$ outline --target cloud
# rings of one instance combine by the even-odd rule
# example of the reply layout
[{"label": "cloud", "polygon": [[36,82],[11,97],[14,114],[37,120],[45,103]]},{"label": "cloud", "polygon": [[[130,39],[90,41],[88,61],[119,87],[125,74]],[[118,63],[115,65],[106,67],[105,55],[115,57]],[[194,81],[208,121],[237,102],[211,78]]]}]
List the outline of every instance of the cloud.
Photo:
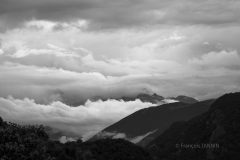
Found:
[{"label": "cloud", "polygon": [[222,51],[218,53],[219,52],[212,52],[205,54],[200,58],[194,58],[189,60],[189,63],[192,64],[200,66],[203,68],[209,69],[213,67],[216,68],[224,67],[226,68],[230,68],[235,69],[233,68],[240,69],[240,57],[237,51],[235,50],[228,51],[222,50]]},{"label": "cloud", "polygon": [[114,134],[113,139],[125,138],[127,136],[123,133],[119,133],[115,135]]},{"label": "cloud", "polygon": [[[185,26],[183,27],[179,26],[177,27],[172,27],[157,29],[159,28],[142,30],[136,28],[131,30],[125,29],[112,32],[79,32],[75,30],[71,30],[53,32],[53,31],[32,30],[27,28],[11,30],[1,35],[2,41],[2,47],[6,55],[9,54],[11,55],[15,53],[19,50],[29,49],[40,50],[53,50],[46,44],[51,44],[66,50],[65,52],[61,52],[61,54],[72,53],[85,57],[90,61],[92,57],[96,61],[96,65],[104,65],[106,66],[105,71],[110,67],[104,63],[109,63],[108,60],[133,61],[137,60],[141,62],[148,60],[153,60],[170,61],[173,63],[180,63],[185,64],[190,58],[198,58],[207,53],[212,52],[218,52],[221,50],[229,50],[230,48],[237,51],[240,49],[238,43],[240,35],[239,26],[212,27],[204,26]],[[33,62],[36,64],[41,63],[46,66],[45,60],[52,62],[53,61],[57,65],[62,66],[66,66],[61,60],[51,57],[52,61],[48,60],[45,53],[42,58],[39,56],[34,58],[34,53],[25,58],[28,64],[35,58],[41,62]],[[78,65],[79,61],[69,57],[65,61],[73,66],[72,68],[83,68]],[[223,47],[222,49],[216,48],[216,43],[221,43]],[[90,68],[94,64],[89,62],[88,64]],[[210,45],[203,45],[207,40]],[[79,50],[76,48],[82,48],[85,50]],[[48,54],[53,55],[50,51]]]},{"label": "cloud", "polygon": [[[89,99],[94,100],[101,98],[107,99],[110,98],[120,98],[124,96],[134,97],[141,93],[145,93],[144,87],[152,93],[156,93],[168,97],[174,97],[180,95],[185,95],[199,99],[214,98],[227,92],[238,91],[240,85],[237,79],[240,77],[239,70],[230,67],[220,68],[211,68],[207,70],[198,69],[198,65],[188,65],[191,70],[187,70],[192,74],[186,73],[176,74],[146,73],[131,74],[122,76],[105,76],[99,72],[78,72],[60,69],[22,65],[14,63],[3,63],[0,67],[1,76],[0,77],[0,97],[7,98],[8,95],[12,95],[13,97],[21,99],[26,98],[34,99],[37,103],[44,104],[48,104],[54,101],[59,101],[69,105],[76,106],[83,104]],[[231,55],[235,56],[235,53]]]},{"label": "cloud", "polygon": [[42,30],[49,32],[51,31],[66,30],[83,30],[87,28],[89,22],[88,22],[85,20],[79,20],[72,22],[68,23],[64,22],[55,22],[43,20],[32,20],[25,23],[25,27],[29,29]]},{"label": "cloud", "polygon": [[124,133],[119,133],[116,131],[112,132],[102,131],[97,134],[96,135],[97,138],[99,139],[103,139],[108,138],[117,139],[119,138],[127,140],[135,144],[139,142],[144,138],[149,135],[157,131],[158,130],[155,130],[151,131],[143,135],[141,135],[134,137],[129,137]]},{"label": "cloud", "polygon": [[179,102],[179,101],[171,99],[164,99],[163,102],[166,103],[172,103]]},{"label": "cloud", "polygon": [[19,50],[15,53],[13,55],[9,55],[12,57],[17,58],[27,57],[25,56],[32,55],[47,54],[52,54],[58,57],[79,57],[79,55],[78,54],[64,51],[58,51],[55,47],[55,51],[54,49],[49,50],[51,49],[38,49],[40,50],[32,49],[25,48],[21,50]]},{"label": "cloud", "polygon": [[72,142],[78,140],[70,137],[62,136],[59,140],[61,143]]},{"label": "cloud", "polygon": [[[90,138],[89,133],[98,132],[108,126],[114,123],[128,115],[140,109],[149,107],[154,106],[154,104],[148,103],[144,103],[139,100],[128,102],[114,100],[102,101],[93,102],[89,101],[84,105],[73,107],[67,105],[61,102],[57,101],[51,103],[47,105],[37,104],[34,100],[26,98],[22,99],[15,99],[10,96],[6,99],[4,98],[0,98],[0,115],[3,119],[20,124],[24,125],[33,124],[41,124],[55,128],[70,134],[69,136],[81,137],[85,140],[88,138]],[[65,141],[73,140],[63,136],[60,140]]]},{"label": "cloud", "polygon": [[[46,48],[38,49],[34,48],[30,48],[26,45],[20,42],[13,41],[6,44],[4,43],[3,47],[2,54],[7,57],[18,58],[23,58],[28,56],[43,55],[53,55],[57,57],[73,57],[77,58],[81,57],[81,54],[77,54],[80,53],[75,49],[70,49],[68,50],[64,48],[61,48],[52,44],[46,44]],[[81,49],[80,52],[91,54],[90,52],[85,49]],[[3,51],[4,49],[5,51],[5,52]]]},{"label": "cloud", "polygon": [[152,0],[131,1],[101,0],[98,1],[94,0],[69,0],[67,3],[62,0],[54,1],[56,0],[44,0],[40,1],[34,0],[22,0],[18,1],[12,0],[2,0],[0,8],[0,16],[3,26],[2,28],[12,28],[17,26],[21,26],[21,23],[34,19],[41,20],[65,23],[70,23],[79,19],[89,21],[89,28],[94,30],[105,29],[128,28],[140,26],[161,25],[184,25],[188,24],[192,25],[196,24],[211,25],[217,25],[234,24],[239,23],[239,18],[240,13],[238,8],[240,4],[238,1],[230,0],[231,1],[219,0],[205,0],[198,3],[188,0],[179,0],[181,1],[171,0],[158,1]]},{"label": "cloud", "polygon": [[139,142],[144,138],[153,133],[157,131],[158,130],[153,130],[155,131],[151,131],[143,135],[142,135],[129,139],[131,142],[135,144]]},{"label": "cloud", "polygon": [[[14,97],[22,99],[26,97],[33,99],[38,103],[47,104],[53,101],[60,101],[74,106],[85,103],[87,99],[106,98],[120,98],[124,96],[135,96],[143,92],[142,88],[147,88],[151,90],[147,82],[153,76],[147,74],[123,76],[124,77],[116,77],[108,76],[106,77],[100,73],[96,72],[83,72],[81,73],[69,71],[61,69],[49,68],[43,68],[32,66],[26,66],[13,63],[5,63],[0,66],[0,70],[2,75],[0,78],[1,79],[0,84],[0,96],[5,98],[9,95],[13,95]],[[139,80],[137,79],[141,80],[137,83],[135,83]]]},{"label": "cloud", "polygon": [[30,21],[26,23],[25,24],[27,28],[44,29],[42,30],[51,30],[55,27],[53,26],[56,26],[56,23],[49,21],[39,20],[41,21],[32,20],[34,21]]},{"label": "cloud", "polygon": [[83,48],[72,49],[68,49],[60,48],[56,46],[51,44],[47,44],[48,48],[46,49],[33,49],[26,47],[28,46],[23,46],[15,52],[11,53],[6,52],[2,57],[2,61],[7,61],[16,62],[20,63],[24,65],[35,65],[47,67],[51,67],[79,72],[86,71],[92,72],[93,71],[102,73],[104,75],[119,76],[133,74],[163,73],[170,73],[177,72],[176,68],[181,69],[182,65],[176,62],[168,60],[150,59],[145,61],[135,60],[131,60],[123,61],[115,59],[98,60],[94,58],[92,53]]}]

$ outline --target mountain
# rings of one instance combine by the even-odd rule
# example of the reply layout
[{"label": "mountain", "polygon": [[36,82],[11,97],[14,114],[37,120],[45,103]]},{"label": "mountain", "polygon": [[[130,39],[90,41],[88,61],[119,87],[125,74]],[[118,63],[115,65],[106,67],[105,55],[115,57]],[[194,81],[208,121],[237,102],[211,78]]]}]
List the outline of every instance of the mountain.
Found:
[{"label": "mountain", "polygon": [[206,159],[210,160],[215,159],[222,160],[229,159],[234,160],[239,159],[240,155],[240,136],[239,132],[240,128],[240,93],[230,93],[232,94],[227,94],[217,99],[211,106],[208,111],[186,122],[184,121],[180,121],[172,124],[170,128],[164,131],[164,133],[159,136],[154,140],[149,143],[147,147],[150,152],[154,157],[154,159],[169,160],[192,159],[201,160]]},{"label": "mountain", "polygon": [[155,93],[153,95],[145,94],[139,94],[138,96],[134,97],[123,97],[119,99],[122,99],[124,101],[136,101],[134,100],[139,99],[143,102],[148,102],[156,104],[160,102],[165,99],[164,97],[160,96]]},{"label": "mountain", "polygon": [[[166,98],[155,93],[151,95],[149,94],[143,93],[133,97],[128,97],[114,98],[110,98],[113,99],[118,100],[122,100],[126,102],[130,101],[134,101],[138,99],[142,101],[143,102],[149,102],[155,104],[159,104],[159,103],[163,104],[164,103],[168,103],[169,101],[174,102],[179,102],[190,103],[190,104],[198,102],[198,100],[194,99],[194,98],[182,95],[181,95],[177,97],[172,97]],[[95,101],[100,100],[104,101],[107,101],[108,99],[106,98],[96,97],[90,100]]]},{"label": "mountain", "polygon": [[198,102],[198,100],[194,99],[194,98],[182,95],[178,96],[179,97],[174,97],[166,98],[155,93],[153,95],[145,94],[139,94],[138,96],[134,97],[123,97],[117,100],[123,99],[121,100],[126,101],[136,101],[134,100],[139,99],[143,102],[149,102],[155,104],[161,103],[159,102],[165,103],[169,100],[171,100],[177,102],[189,103],[192,104]]},{"label": "mountain", "polygon": [[172,99],[180,102],[189,103],[195,103],[199,101],[195,99],[194,98],[182,95],[178,95],[180,96],[174,98],[174,97],[168,99]]},{"label": "mountain", "polygon": [[106,128],[89,140],[91,141],[104,138],[124,138],[138,144],[142,146],[146,146],[150,141],[154,139],[161,134],[165,130],[174,122],[182,120],[188,120],[208,110],[210,106],[214,100],[205,100],[207,101],[198,102],[193,104],[189,104],[180,102],[165,104],[159,106],[142,109],[126,117],[114,124]]}]

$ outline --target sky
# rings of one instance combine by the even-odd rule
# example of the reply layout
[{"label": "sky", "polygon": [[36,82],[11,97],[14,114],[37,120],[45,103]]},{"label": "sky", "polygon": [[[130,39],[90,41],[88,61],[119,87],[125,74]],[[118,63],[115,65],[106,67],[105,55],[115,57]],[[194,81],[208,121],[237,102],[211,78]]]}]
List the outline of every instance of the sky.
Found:
[{"label": "sky", "polygon": [[201,100],[216,98],[225,93],[240,91],[240,1],[234,0],[120,0],[0,0],[0,116],[8,120],[22,124],[39,123],[60,129],[70,131],[75,135],[87,138],[122,118],[140,109],[152,106],[152,104],[139,101],[127,102],[113,100],[101,101],[92,101],[98,98],[112,99],[127,96],[135,96],[141,93],[156,93],[165,97],[174,97],[180,95],[185,95]]}]

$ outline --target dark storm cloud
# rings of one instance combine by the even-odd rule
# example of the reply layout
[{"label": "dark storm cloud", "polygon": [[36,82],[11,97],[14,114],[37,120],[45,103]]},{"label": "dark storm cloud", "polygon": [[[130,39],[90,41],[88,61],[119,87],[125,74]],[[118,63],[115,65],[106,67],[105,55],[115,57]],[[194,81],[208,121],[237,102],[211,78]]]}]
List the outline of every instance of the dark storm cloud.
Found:
[{"label": "dark storm cloud", "polygon": [[122,25],[126,24],[131,25],[131,23],[139,23],[136,21],[141,21],[142,17],[129,16],[129,13],[136,13],[140,14],[143,10],[143,6],[139,5],[135,6],[133,2],[127,1],[122,2],[101,0],[98,1],[94,0],[72,0],[68,1],[58,0],[45,0],[41,1],[31,0],[22,0],[18,1],[14,0],[3,0],[1,2],[0,10],[1,18],[8,22],[11,25],[16,25],[16,23],[20,23],[23,21],[34,19],[55,21],[66,22],[72,21],[76,19],[84,19],[88,20],[94,24],[93,28],[112,27],[117,27],[113,25]]},{"label": "dark storm cloud", "polygon": [[35,0],[1,0],[0,3],[0,21],[2,18],[2,21],[6,23],[6,25],[1,27],[9,28],[13,28],[17,26],[21,26],[23,22],[25,22],[34,19],[38,19],[54,21],[69,21],[73,19],[71,18],[81,18],[81,16],[80,16],[83,10],[87,10],[95,7],[93,6],[98,4],[97,3],[93,3],[93,1],[82,1],[70,0],[66,1],[60,0],[43,0],[39,1]]},{"label": "dark storm cloud", "polygon": [[239,23],[240,12],[239,8],[240,6],[240,2],[235,0],[205,0],[201,1],[179,0],[166,0],[162,1],[154,0],[142,0],[138,1],[134,0],[125,0],[121,1],[113,0],[69,0],[67,1],[61,0],[0,0],[0,24],[4,24],[1,29],[8,27],[9,28],[18,26],[25,22],[33,19],[40,20],[45,20],[61,22],[66,22],[73,21],[77,19],[84,19],[90,22],[89,29],[127,28],[125,27],[137,26],[163,24],[200,24],[209,25],[230,24]]}]

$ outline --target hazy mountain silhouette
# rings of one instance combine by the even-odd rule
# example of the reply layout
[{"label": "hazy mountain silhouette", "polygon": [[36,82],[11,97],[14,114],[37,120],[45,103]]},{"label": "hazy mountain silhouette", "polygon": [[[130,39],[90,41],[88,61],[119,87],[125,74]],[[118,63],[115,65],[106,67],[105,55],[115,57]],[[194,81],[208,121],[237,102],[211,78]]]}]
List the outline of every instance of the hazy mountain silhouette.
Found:
[{"label": "hazy mountain silhouette", "polygon": [[199,101],[195,99],[194,98],[182,95],[177,96],[179,97],[171,97],[168,99],[178,100],[176,101],[187,103],[195,103]]},{"label": "hazy mountain silhouette", "polygon": [[199,101],[195,99],[194,98],[182,95],[178,96],[179,97],[174,97],[166,98],[155,93],[153,95],[147,94],[139,94],[138,96],[134,97],[123,97],[117,100],[123,99],[121,100],[126,101],[136,101],[134,100],[139,99],[143,102],[149,102],[154,104],[158,104],[159,102],[163,102],[164,104],[164,100],[170,99],[171,100],[175,100],[180,102],[189,103],[195,103]]},{"label": "hazy mountain silhouette", "polygon": [[132,97],[123,97],[119,99],[122,99],[124,101],[136,101],[134,100],[139,99],[143,102],[150,102],[155,104],[165,99],[164,98],[163,96],[160,96],[155,93],[153,95],[145,94],[139,94],[138,96],[134,97],[130,98]]},{"label": "hazy mountain silhouette", "polygon": [[[138,99],[142,101],[143,102],[149,102],[154,104],[165,103],[167,102],[164,100],[173,100],[186,103],[195,103],[199,101],[195,99],[194,98],[182,95],[181,95],[177,97],[168,97],[170,98],[164,97],[155,93],[151,95],[152,94],[147,93],[143,93],[136,96],[132,97],[126,97],[126,96],[119,98],[111,98],[109,99],[122,100],[126,102],[130,101],[134,101]],[[109,98],[107,98],[96,97],[92,99],[92,101],[103,100],[101,101],[105,101]]]}]

